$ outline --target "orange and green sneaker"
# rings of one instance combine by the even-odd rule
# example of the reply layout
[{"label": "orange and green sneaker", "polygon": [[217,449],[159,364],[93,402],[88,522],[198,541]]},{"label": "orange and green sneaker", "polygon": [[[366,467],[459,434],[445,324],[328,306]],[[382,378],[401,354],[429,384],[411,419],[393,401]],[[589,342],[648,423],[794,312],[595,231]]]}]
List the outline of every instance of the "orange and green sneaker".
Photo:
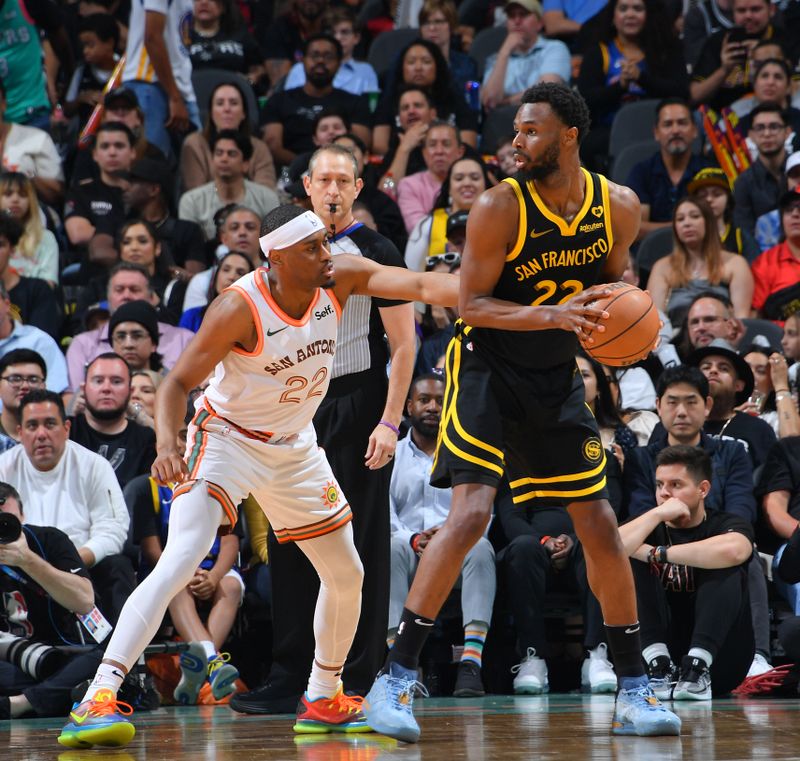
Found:
[{"label": "orange and green sneaker", "polygon": [[358,732],[372,732],[371,728],[367,724],[362,709],[363,698],[346,696],[341,685],[333,697],[324,697],[311,701],[306,693],[302,696],[298,705],[296,722],[293,728],[296,733],[313,733],[317,734],[333,732],[353,733]]},{"label": "orange and green sneaker", "polygon": [[69,716],[70,720],[64,727],[58,739],[59,744],[73,748],[89,748],[96,745],[111,747],[119,747],[127,745],[134,737],[135,727],[127,717],[131,715],[134,709],[128,704],[117,700],[115,694],[109,689],[98,690],[93,698],[73,706]]}]

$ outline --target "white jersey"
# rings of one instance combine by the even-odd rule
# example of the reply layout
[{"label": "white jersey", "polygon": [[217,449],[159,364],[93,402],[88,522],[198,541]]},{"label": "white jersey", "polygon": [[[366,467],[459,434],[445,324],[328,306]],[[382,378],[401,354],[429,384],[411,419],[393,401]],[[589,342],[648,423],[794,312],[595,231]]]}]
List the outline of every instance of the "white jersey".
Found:
[{"label": "white jersey", "polygon": [[191,79],[192,67],[188,50],[192,20],[193,0],[132,0],[126,48],[126,63],[123,74],[123,81],[157,82],[157,76],[144,44],[145,20],[146,11],[156,11],[166,16],[164,37],[170,65],[177,87],[186,102],[192,102],[196,100]]},{"label": "white jersey", "polygon": [[320,288],[302,318],[297,321],[284,313],[271,296],[266,268],[261,267],[238,280],[230,288],[244,297],[250,307],[258,334],[257,345],[251,353],[235,348],[216,366],[215,373],[204,395],[197,402],[198,410],[202,406],[248,437],[268,441],[274,436],[298,433],[310,424],[328,388],[335,349],[341,307],[332,291]]}]

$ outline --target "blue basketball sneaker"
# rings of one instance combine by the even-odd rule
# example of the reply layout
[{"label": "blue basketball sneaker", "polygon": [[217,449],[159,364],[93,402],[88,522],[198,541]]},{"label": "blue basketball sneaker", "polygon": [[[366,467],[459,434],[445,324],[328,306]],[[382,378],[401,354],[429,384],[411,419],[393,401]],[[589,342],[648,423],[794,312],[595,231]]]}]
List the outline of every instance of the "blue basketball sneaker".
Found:
[{"label": "blue basketball sneaker", "polygon": [[59,744],[72,748],[90,748],[94,746],[119,747],[125,746],[132,740],[135,733],[135,727],[127,717],[134,711],[129,704],[119,701],[110,689],[98,690],[93,698],[73,706],[69,716],[70,721],[64,726],[58,738]]},{"label": "blue basketball sneaker", "polygon": [[656,736],[667,735],[680,735],[681,721],[679,717],[664,707],[655,696],[649,685],[647,677],[638,678],[625,678],[621,681],[624,685],[617,694],[614,717],[612,721],[612,733],[619,735]]},{"label": "blue basketball sneaker", "polygon": [[216,700],[220,700],[235,691],[236,687],[235,683],[239,676],[239,672],[233,665],[229,663],[230,657],[229,653],[220,653],[215,658],[208,660],[208,680],[211,686],[213,696]]},{"label": "blue basketball sneaker", "polygon": [[413,715],[413,699],[416,688],[420,688],[426,694],[425,688],[416,679],[416,671],[405,668],[393,662],[389,664],[389,672],[378,675],[363,703],[363,711],[369,726],[376,732],[410,743],[417,742],[420,735],[420,729]]}]

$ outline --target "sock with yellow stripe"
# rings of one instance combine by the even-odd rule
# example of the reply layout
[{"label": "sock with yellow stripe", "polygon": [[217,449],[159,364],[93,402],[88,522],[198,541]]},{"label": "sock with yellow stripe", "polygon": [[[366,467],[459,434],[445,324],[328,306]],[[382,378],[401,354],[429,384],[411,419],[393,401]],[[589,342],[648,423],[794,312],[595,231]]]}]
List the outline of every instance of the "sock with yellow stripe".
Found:
[{"label": "sock with yellow stripe", "polygon": [[489,627],[488,623],[480,621],[472,621],[464,627],[464,650],[461,658],[461,662],[473,662],[480,668],[482,664],[482,653]]}]

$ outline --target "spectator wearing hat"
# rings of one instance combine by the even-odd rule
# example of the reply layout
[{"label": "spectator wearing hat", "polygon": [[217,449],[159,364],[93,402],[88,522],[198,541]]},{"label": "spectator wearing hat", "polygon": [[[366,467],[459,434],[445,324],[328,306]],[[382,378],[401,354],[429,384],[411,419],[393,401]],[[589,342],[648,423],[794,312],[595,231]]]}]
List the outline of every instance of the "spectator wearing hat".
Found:
[{"label": "spectator wearing hat", "polygon": [[750,365],[724,340],[716,339],[709,344],[694,351],[687,359],[687,364],[699,368],[708,381],[709,393],[713,403],[703,428],[704,433],[715,437],[740,441],[748,452],[754,469],[763,463],[767,453],[776,440],[776,436],[770,425],[760,418],[737,409],[748,402],[754,390],[754,377]]},{"label": "spectator wearing hat", "polygon": [[785,186],[785,165],[788,155],[785,145],[791,131],[789,125],[787,112],[778,104],[762,103],[751,111],[751,125],[747,136],[757,147],[757,157],[749,167],[737,177],[734,186],[734,221],[736,225],[753,234],[758,217],[777,207],[778,201]]},{"label": "spectator wearing hat", "polygon": [[276,191],[246,179],[246,174],[253,150],[251,141],[239,132],[225,129],[218,132],[211,142],[213,177],[212,181],[184,193],[179,201],[179,218],[194,221],[202,227],[208,240],[214,239],[217,231],[213,219],[216,211],[228,204],[242,204],[252,209],[261,217],[280,204]]},{"label": "spectator wearing hat", "polygon": [[525,90],[539,82],[569,83],[571,76],[571,63],[569,49],[561,40],[549,40],[541,35],[543,10],[539,0],[512,0],[505,3],[507,35],[498,52],[487,58],[481,91],[481,100],[485,108],[492,109],[502,105],[518,105]]},{"label": "spectator wearing hat", "polygon": [[687,186],[688,193],[697,197],[709,206],[716,220],[721,243],[724,250],[743,255],[751,264],[761,251],[751,232],[742,229],[733,223],[733,194],[729,180],[723,171],[717,167],[706,167],[697,172]]},{"label": "spectator wearing hat", "polygon": [[[755,238],[762,252],[782,242],[783,234],[780,211],[776,208],[759,216],[756,221],[755,232]],[[800,184],[800,151],[796,151],[787,158],[784,170],[787,186],[786,190],[791,190]]]},{"label": "spectator wearing hat", "polygon": [[171,258],[174,266],[190,276],[204,270],[211,264],[205,252],[203,231],[197,223],[187,220],[179,219],[171,214],[171,190],[173,183],[173,176],[163,162],[148,158],[136,160],[128,174],[128,185],[123,191],[123,200],[132,214],[151,223],[155,229],[162,247]]},{"label": "spectator wearing hat", "polygon": [[[101,124],[108,122],[120,122],[129,128],[134,136],[134,160],[148,158],[167,164],[167,158],[158,147],[146,139],[144,126],[146,118],[135,93],[127,87],[118,87],[108,92],[104,97]],[[100,170],[94,161],[90,150],[79,150],[75,158],[70,177],[70,184],[76,187],[82,180],[99,178]]]},{"label": "spectator wearing hat", "polygon": [[465,210],[459,210],[450,214],[447,220],[446,231],[446,236],[449,250],[456,252],[462,256],[466,241],[466,228],[469,212]]},{"label": "spectator wearing hat", "polygon": [[[141,266],[122,261],[113,268],[109,277],[107,293],[106,315],[113,315],[123,304],[137,300],[145,300],[152,304],[156,297],[146,271]],[[112,350],[107,318],[99,327],[80,333],[74,337],[67,351],[67,360],[70,388],[75,392],[83,380],[87,363],[99,355]],[[164,367],[168,369],[173,366],[194,335],[191,331],[176,327],[163,322],[157,322],[157,342]],[[100,310],[103,305],[96,305]]]},{"label": "spectator wearing hat", "polygon": [[119,307],[111,316],[108,326],[108,333],[112,349],[126,361],[132,371],[144,370],[163,371],[162,356],[158,353],[159,335],[158,317],[154,307],[145,300],[128,302]]},{"label": "spectator wearing hat", "polygon": [[782,324],[789,314],[796,312],[800,306],[800,185],[782,194],[778,203],[778,209],[785,240],[764,252],[751,265],[756,286],[753,295],[753,308],[759,316],[776,321]]}]

